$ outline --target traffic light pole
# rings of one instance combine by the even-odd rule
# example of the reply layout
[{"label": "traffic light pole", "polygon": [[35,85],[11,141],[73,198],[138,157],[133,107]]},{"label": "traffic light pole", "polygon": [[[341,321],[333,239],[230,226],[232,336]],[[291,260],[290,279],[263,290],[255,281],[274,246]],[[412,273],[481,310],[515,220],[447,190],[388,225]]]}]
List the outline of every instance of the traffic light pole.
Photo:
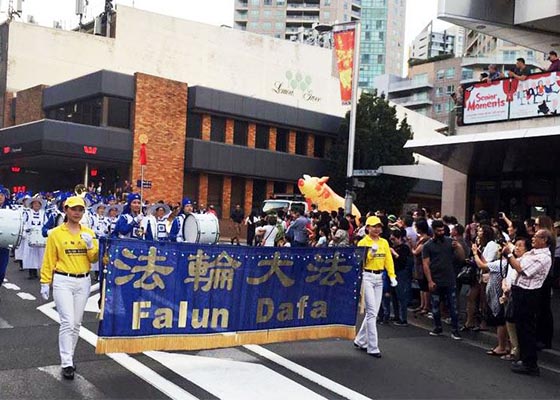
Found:
[{"label": "traffic light pole", "polygon": [[356,120],[358,97],[359,62],[360,46],[361,26],[358,20],[355,25],[354,42],[353,67],[352,80],[352,93],[348,145],[347,171],[346,175],[347,181],[345,196],[345,214],[351,214],[353,201],[352,196],[352,180],[354,164],[355,131],[356,127]]}]

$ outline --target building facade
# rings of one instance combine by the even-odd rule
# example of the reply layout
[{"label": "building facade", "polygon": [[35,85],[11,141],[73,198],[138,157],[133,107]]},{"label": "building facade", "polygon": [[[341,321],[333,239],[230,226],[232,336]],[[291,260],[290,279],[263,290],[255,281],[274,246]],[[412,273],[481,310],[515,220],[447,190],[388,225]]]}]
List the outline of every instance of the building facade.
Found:
[{"label": "building facade", "polygon": [[453,54],[457,57],[462,57],[464,50],[464,39],[465,33],[464,28],[456,26],[452,26],[447,29],[440,31],[434,30],[434,23],[432,20],[416,37],[410,47],[409,59],[421,59],[426,60],[438,56]]},{"label": "building facade", "polygon": [[[146,200],[178,202],[185,194],[204,206],[212,205],[227,219],[232,205],[241,204],[247,213],[275,192],[294,192],[294,184],[302,174],[319,175],[324,171],[324,157],[339,128],[344,110],[340,105],[338,80],[331,76],[332,53],[327,49],[311,48],[302,56],[299,44],[167,17],[125,7],[118,7],[115,37],[109,38],[12,22],[1,27],[2,61],[0,65],[0,83],[3,87],[0,171],[0,181],[10,189],[38,191],[71,188],[84,181],[103,182],[106,190],[113,190],[127,180],[136,183],[141,177],[139,158],[141,137],[148,139],[144,178],[152,186],[143,190]],[[89,48],[81,60],[75,57],[77,48]],[[140,33],[148,39],[136,47]],[[226,69],[218,58],[229,58]],[[293,88],[292,81],[307,84]],[[315,64],[318,60],[325,63],[319,69]]]}]

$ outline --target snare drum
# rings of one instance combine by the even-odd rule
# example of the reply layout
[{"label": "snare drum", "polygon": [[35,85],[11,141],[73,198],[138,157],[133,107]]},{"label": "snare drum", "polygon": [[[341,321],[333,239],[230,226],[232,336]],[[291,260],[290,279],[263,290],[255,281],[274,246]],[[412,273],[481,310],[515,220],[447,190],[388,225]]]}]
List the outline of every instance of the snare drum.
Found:
[{"label": "snare drum", "polygon": [[183,224],[183,236],[186,243],[209,244],[215,244],[218,242],[220,233],[219,230],[219,222],[215,215],[211,214],[188,214]]},{"label": "snare drum", "polygon": [[46,239],[42,234],[42,229],[39,227],[33,227],[29,233],[28,245],[31,247],[45,247],[46,245]]},{"label": "snare drum", "polygon": [[23,226],[23,221],[21,211],[9,209],[0,209],[0,248],[10,248],[19,246],[22,238]]}]

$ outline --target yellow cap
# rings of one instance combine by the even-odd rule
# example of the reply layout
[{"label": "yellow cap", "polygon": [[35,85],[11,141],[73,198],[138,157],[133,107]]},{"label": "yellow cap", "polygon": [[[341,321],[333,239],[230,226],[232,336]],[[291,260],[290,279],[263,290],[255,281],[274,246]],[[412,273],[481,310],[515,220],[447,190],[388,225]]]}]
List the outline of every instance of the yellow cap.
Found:
[{"label": "yellow cap", "polygon": [[68,207],[72,208],[78,206],[80,206],[84,208],[85,210],[85,202],[83,198],[78,196],[73,196],[68,198],[67,198],[65,202],[65,207]]},{"label": "yellow cap", "polygon": [[383,225],[379,217],[375,216],[371,216],[367,218],[366,222],[366,226],[370,226]]}]

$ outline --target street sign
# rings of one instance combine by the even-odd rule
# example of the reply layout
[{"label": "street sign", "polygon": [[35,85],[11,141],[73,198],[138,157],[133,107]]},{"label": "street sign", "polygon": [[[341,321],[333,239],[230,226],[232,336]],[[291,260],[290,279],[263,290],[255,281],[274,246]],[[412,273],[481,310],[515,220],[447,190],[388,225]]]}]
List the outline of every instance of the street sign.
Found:
[{"label": "street sign", "polygon": [[354,170],[353,172],[353,176],[379,176],[379,174],[380,174],[378,170],[369,169],[367,170]]},{"label": "street sign", "polygon": [[141,180],[137,180],[136,183],[136,187],[140,188],[141,186],[145,189],[151,189],[152,187],[152,181],[145,180],[143,181],[143,185],[141,185]]}]

